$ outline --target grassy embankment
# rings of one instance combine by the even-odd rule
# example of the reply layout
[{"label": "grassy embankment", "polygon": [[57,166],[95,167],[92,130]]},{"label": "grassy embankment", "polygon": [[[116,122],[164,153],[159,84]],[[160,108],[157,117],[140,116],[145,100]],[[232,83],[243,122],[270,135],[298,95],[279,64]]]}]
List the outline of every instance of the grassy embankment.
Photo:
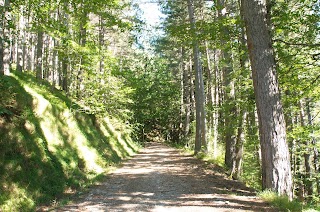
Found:
[{"label": "grassy embankment", "polygon": [[35,78],[26,74],[16,74],[11,76],[0,77],[0,88],[1,92],[0,101],[0,211],[33,211],[38,204],[47,204],[55,201],[65,194],[87,186],[99,179],[111,166],[118,163],[123,159],[135,153],[138,147],[130,138],[130,131],[129,127],[117,120],[109,117],[103,119],[90,115],[78,112],[80,108],[76,105],[62,93],[52,88],[48,83],[37,83]]}]

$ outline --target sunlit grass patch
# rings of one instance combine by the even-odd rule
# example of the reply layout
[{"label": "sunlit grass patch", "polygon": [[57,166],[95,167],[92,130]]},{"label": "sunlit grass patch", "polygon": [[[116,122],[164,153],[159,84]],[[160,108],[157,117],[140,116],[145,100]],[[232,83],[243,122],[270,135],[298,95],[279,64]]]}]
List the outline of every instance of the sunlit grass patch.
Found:
[{"label": "sunlit grass patch", "polygon": [[35,207],[35,203],[26,190],[22,188],[19,188],[16,184],[12,184],[9,186],[4,190],[6,192],[1,192],[0,197],[0,211],[6,212],[17,211],[34,211]]},{"label": "sunlit grass patch", "polygon": [[302,204],[298,201],[296,200],[290,201],[288,197],[284,196],[280,196],[276,193],[272,191],[268,190],[266,190],[261,192],[260,191],[259,196],[265,201],[266,201],[270,203],[274,206],[280,211],[297,212],[301,212],[303,208]]},{"label": "sunlit grass patch", "polygon": [[40,85],[31,75],[21,73],[13,77],[0,78],[0,86],[1,90],[9,89],[4,101],[0,101],[0,211],[34,211],[37,205],[64,202],[61,198],[68,193],[84,188],[101,179],[111,166],[118,163],[123,159],[133,154],[138,148],[130,138],[131,129],[122,122],[112,118],[104,119],[81,113],[73,108],[72,101],[60,92],[45,83]]}]

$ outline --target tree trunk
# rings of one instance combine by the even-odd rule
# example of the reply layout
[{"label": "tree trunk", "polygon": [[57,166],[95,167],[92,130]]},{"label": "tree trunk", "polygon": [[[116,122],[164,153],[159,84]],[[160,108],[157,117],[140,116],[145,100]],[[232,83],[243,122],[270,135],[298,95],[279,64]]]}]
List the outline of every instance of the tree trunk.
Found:
[{"label": "tree trunk", "polygon": [[[319,175],[320,171],[319,162],[319,152],[317,146],[317,142],[316,140],[312,135],[311,140],[312,138],[313,156],[313,162],[314,172],[316,175],[315,180],[318,196],[320,196],[320,179]],[[308,120],[308,125],[313,126],[313,120],[311,112],[310,100],[307,100],[306,105],[306,109]]]},{"label": "tree trunk", "polygon": [[9,9],[10,7],[10,0],[0,0],[0,2],[2,6],[0,6],[0,10],[1,15],[0,16],[1,18],[0,23],[1,25],[0,30],[0,75],[9,75],[10,73],[10,25],[9,23],[11,16]]},{"label": "tree trunk", "polygon": [[243,155],[244,137],[244,131],[243,129],[244,127],[247,114],[243,107],[239,113],[240,117],[238,124],[237,135],[235,147],[235,160],[233,161],[232,172],[231,170],[231,175],[233,179],[239,179],[241,174],[242,161]]},{"label": "tree trunk", "polygon": [[69,90],[68,89],[68,62],[67,64],[68,60],[65,58],[63,59],[62,60],[62,68],[61,66],[62,72],[62,77],[61,86],[63,90],[64,90],[67,94]]},{"label": "tree trunk", "polygon": [[[81,99],[83,96],[83,91],[84,75],[85,71],[84,67],[86,66],[87,60],[87,55],[84,54],[80,56],[79,68],[78,69],[76,79],[77,77],[77,87],[76,94],[78,99]],[[81,15],[80,13],[80,18],[79,37],[79,43],[81,47],[85,47],[87,42],[87,32],[86,25],[88,20],[88,15],[84,8],[83,9],[84,5],[81,4],[80,7],[83,11]]]},{"label": "tree trunk", "polygon": [[190,90],[190,111],[192,119],[193,122],[195,115],[195,85],[193,75],[193,65],[192,58],[190,55],[188,66],[189,64],[189,70],[188,68],[189,73],[187,74],[189,74]]},{"label": "tree trunk", "polygon": [[184,61],[184,56],[185,52],[184,47],[180,47],[180,59],[179,70],[180,90],[180,115],[179,132],[179,140],[182,140],[183,136],[186,133],[183,131],[184,127],[184,118],[186,114],[185,113],[184,98],[185,94],[184,87],[184,70],[185,66]]},{"label": "tree trunk", "polygon": [[101,56],[99,63],[99,68],[100,74],[104,74],[105,64],[104,60],[105,60],[104,54],[105,38],[104,39],[105,33],[105,20],[100,15],[99,20],[100,27],[99,32],[99,46],[100,58]]},{"label": "tree trunk", "polygon": [[239,118],[237,112],[234,102],[235,98],[234,80],[231,75],[233,70],[232,69],[232,63],[230,50],[227,47],[228,43],[226,39],[224,38],[230,34],[228,28],[224,24],[227,12],[226,8],[226,4],[225,0],[218,0],[217,4],[219,8],[218,12],[218,16],[221,28],[221,32],[223,35],[220,39],[222,46],[222,54],[221,54],[224,65],[222,67],[223,76],[224,84],[224,99],[225,103],[224,112],[225,129],[224,133],[225,149],[225,164],[228,169],[232,172],[233,167],[235,163],[236,153],[235,153],[237,120]]},{"label": "tree trunk", "polygon": [[204,100],[205,102],[204,86],[200,56],[199,46],[196,35],[196,24],[194,15],[193,2],[192,0],[188,0],[188,9],[192,36],[193,46],[193,51],[195,71],[195,87],[196,109],[196,127],[195,150],[195,154],[196,154],[200,151],[202,146],[204,147],[206,152],[207,145],[206,140],[206,130],[205,115],[205,111]]},{"label": "tree trunk", "polygon": [[[207,133],[210,140],[209,142],[208,140],[208,150],[209,152],[213,151],[213,154],[216,155],[216,146],[213,139],[214,134],[213,136],[214,120],[214,96],[213,81],[211,63],[211,59],[209,50],[208,41],[205,41],[206,58],[207,62],[207,104],[210,109],[208,110],[207,117],[208,121],[207,122],[207,129],[208,127]],[[212,138],[212,143],[211,141]]]},{"label": "tree trunk", "polygon": [[36,60],[36,78],[39,80],[43,79],[43,70],[42,66],[43,54],[43,38],[44,34],[42,30],[40,29],[39,29],[37,37],[37,43]]},{"label": "tree trunk", "polygon": [[3,27],[4,29],[5,17],[5,7],[1,5],[5,5],[5,4],[4,0],[0,0],[0,5],[1,3],[0,10],[0,18],[1,16],[0,23],[1,26],[0,31],[0,76],[3,75],[4,75],[3,59],[4,53],[4,43],[5,41]]},{"label": "tree trunk", "polygon": [[189,72],[188,65],[187,63],[184,63],[183,72],[183,87],[184,93],[183,91],[184,99],[184,110],[185,114],[184,125],[184,136],[189,136],[190,126],[191,117],[190,119],[191,111],[191,85]]},{"label": "tree trunk", "polygon": [[[312,177],[311,172],[311,162],[310,145],[310,141],[309,143],[308,139],[302,139],[304,140],[303,145],[304,143],[303,151],[305,172],[303,176],[303,182],[305,189],[304,189],[306,193],[307,197],[307,198],[311,198],[313,193],[313,190],[311,178]],[[300,122],[302,127],[305,128],[306,126],[305,117],[306,119],[305,108],[305,104],[301,99],[299,104],[300,108]]]},{"label": "tree trunk", "polygon": [[272,47],[271,38],[267,22],[265,17],[267,13],[265,1],[261,0],[241,0],[241,7],[247,31],[247,38],[250,59],[251,63],[253,79],[255,95],[258,113],[260,142],[262,154],[262,185],[264,189],[271,189],[279,194],[288,196],[292,200],[292,181],[290,161],[288,146],[286,142],[286,130],[285,123],[280,96],[276,73],[276,65]]},{"label": "tree trunk", "polygon": [[[25,17],[22,15],[20,15],[19,20],[18,18],[17,35],[16,43],[17,47],[16,52],[17,52],[16,56],[16,60],[17,68],[16,66],[17,71],[22,72],[23,68],[23,48],[24,44],[23,43],[25,39],[24,38],[25,24]],[[24,14],[23,13],[24,7],[21,7],[20,10],[21,14]]]},{"label": "tree trunk", "polygon": [[218,137],[219,115],[219,109],[218,111],[220,94],[219,92],[220,88],[219,77],[220,76],[218,66],[218,62],[217,62],[221,51],[215,50],[214,61],[214,91],[213,98],[214,96],[213,111],[213,153],[213,157],[215,158],[217,157],[218,141]]},{"label": "tree trunk", "polygon": [[53,40],[53,45],[52,62],[52,74],[51,72],[52,83],[53,89],[56,86],[57,82],[58,68],[59,70],[58,66],[59,67],[58,63],[59,63],[58,57],[58,53],[56,49],[56,47],[60,46],[59,45],[59,43],[54,37]]}]

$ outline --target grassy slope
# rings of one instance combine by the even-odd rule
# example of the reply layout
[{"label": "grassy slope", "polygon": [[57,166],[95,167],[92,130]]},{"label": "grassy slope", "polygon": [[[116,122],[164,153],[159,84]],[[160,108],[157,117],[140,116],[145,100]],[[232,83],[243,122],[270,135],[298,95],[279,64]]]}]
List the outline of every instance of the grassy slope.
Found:
[{"label": "grassy slope", "polygon": [[98,176],[104,173],[110,165],[114,164],[131,155],[136,151],[137,147],[130,138],[130,129],[117,120],[108,118],[100,119],[93,116],[77,112],[77,105],[72,104],[71,100],[58,91],[54,91],[48,84],[39,85],[33,77],[25,74],[10,76],[0,77],[0,88],[1,92],[0,99],[0,211],[27,211],[34,210],[35,206],[42,203],[47,203],[57,198],[67,191],[73,190],[87,185],[96,180]]}]

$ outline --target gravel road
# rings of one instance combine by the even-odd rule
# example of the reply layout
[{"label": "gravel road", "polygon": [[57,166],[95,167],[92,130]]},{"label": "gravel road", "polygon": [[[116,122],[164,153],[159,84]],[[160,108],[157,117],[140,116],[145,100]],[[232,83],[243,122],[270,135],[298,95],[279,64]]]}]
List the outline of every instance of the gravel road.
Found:
[{"label": "gravel road", "polygon": [[138,154],[133,158],[125,162],[122,167],[116,170],[102,183],[91,188],[88,192],[77,199],[74,203],[55,210],[56,211],[86,211],[91,212],[106,211],[110,212],[125,211],[178,211],[189,212],[202,211],[276,211],[255,196],[254,192],[239,182],[232,180],[226,178],[219,168],[212,166],[207,166],[199,160],[187,155],[180,154],[178,150],[172,148],[160,143],[150,143]]}]

